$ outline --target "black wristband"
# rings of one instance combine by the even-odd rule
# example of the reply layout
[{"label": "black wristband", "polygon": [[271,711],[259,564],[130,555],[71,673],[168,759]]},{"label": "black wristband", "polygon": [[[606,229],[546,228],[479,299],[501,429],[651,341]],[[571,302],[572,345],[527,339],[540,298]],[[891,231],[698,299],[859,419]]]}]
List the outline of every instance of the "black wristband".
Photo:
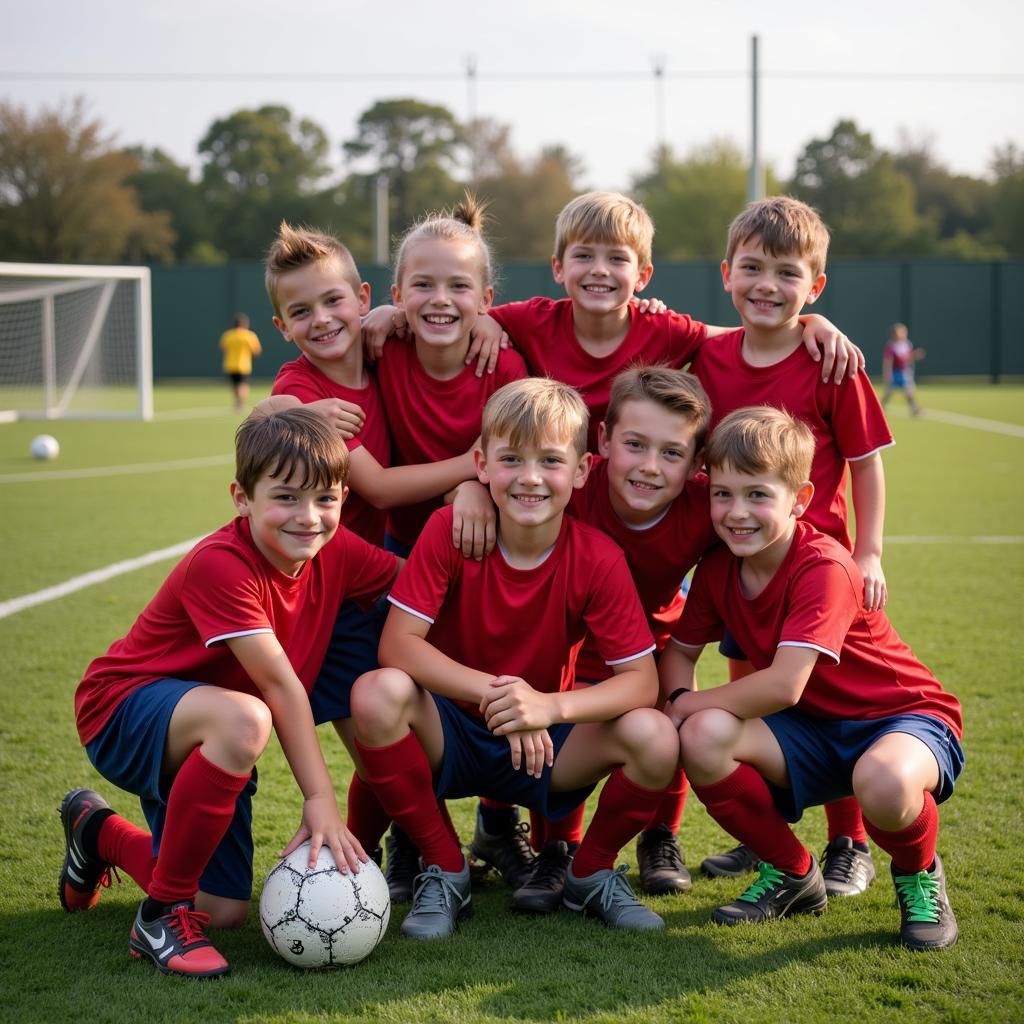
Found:
[{"label": "black wristband", "polygon": [[667,703],[672,703],[682,694],[691,692],[689,688],[685,687],[679,687],[669,695],[667,699]]}]

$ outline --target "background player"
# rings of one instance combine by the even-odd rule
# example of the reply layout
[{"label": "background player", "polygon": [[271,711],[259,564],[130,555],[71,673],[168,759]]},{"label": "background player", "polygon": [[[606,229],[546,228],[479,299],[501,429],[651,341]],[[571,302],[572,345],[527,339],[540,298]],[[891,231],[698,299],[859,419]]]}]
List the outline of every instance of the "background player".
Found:
[{"label": "background player", "polygon": [[880,402],[884,409],[894,390],[904,390],[912,416],[920,415],[921,409],[916,398],[916,390],[914,370],[915,363],[925,357],[924,348],[915,347],[909,339],[907,325],[895,322],[890,329],[889,336],[883,352],[883,377],[885,389]]},{"label": "background player", "polygon": [[248,398],[253,359],[261,354],[261,346],[257,335],[249,329],[250,320],[245,313],[236,313],[232,328],[223,333],[219,341],[219,348],[223,355],[223,369],[232,386],[235,410],[242,410]]}]

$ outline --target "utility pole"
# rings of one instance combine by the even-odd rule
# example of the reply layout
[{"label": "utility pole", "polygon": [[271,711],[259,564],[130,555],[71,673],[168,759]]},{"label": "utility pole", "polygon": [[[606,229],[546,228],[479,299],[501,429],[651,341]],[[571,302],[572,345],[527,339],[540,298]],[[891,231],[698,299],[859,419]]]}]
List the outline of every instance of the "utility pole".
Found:
[{"label": "utility pole", "polygon": [[375,185],[374,249],[374,260],[378,265],[387,266],[389,259],[390,231],[389,226],[389,178],[387,173],[381,172],[376,176]]},{"label": "utility pole", "polygon": [[747,201],[754,201],[763,197],[765,193],[764,171],[761,162],[760,149],[759,102],[759,43],[758,36],[751,36],[751,146]]},{"label": "utility pole", "polygon": [[664,78],[666,59],[665,54],[654,55],[652,60],[655,90],[655,119],[656,145],[659,153],[664,151],[666,144]]}]

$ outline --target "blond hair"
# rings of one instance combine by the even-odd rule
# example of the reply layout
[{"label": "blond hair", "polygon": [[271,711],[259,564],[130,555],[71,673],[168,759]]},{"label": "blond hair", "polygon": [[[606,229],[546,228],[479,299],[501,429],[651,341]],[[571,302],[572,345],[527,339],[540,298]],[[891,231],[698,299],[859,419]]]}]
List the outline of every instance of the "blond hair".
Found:
[{"label": "blond hair", "polygon": [[295,477],[300,488],[327,488],[339,483],[343,488],[347,484],[349,468],[348,452],[339,435],[319,413],[306,407],[295,407],[268,414],[253,412],[239,427],[235,434],[236,457],[235,479],[245,494],[251,497],[258,481],[267,474],[287,484]]},{"label": "blond hair", "polygon": [[814,435],[805,423],[782,410],[769,406],[752,406],[738,409],[726,416],[713,430],[705,452],[705,460],[709,469],[728,466],[740,473],[748,475],[773,474],[781,478],[794,494],[809,478],[815,447]]},{"label": "blond hair", "polygon": [[310,265],[336,263],[341,274],[358,295],[361,285],[361,278],[356,264],[349,250],[340,240],[329,234],[304,226],[296,228],[282,220],[279,228],[278,235],[269,248],[265,260],[265,286],[276,315],[281,316],[277,293],[280,278],[284,274]]},{"label": "blond hair", "polygon": [[507,438],[513,446],[538,445],[545,442],[570,443],[580,458],[586,453],[589,413],[581,396],[574,388],[550,378],[530,377],[506,384],[492,395],[484,407],[481,434],[482,447],[486,451],[489,442],[493,437]]},{"label": "blond hair", "polygon": [[731,265],[737,249],[752,238],[757,238],[766,252],[776,258],[794,254],[807,260],[814,278],[824,272],[830,237],[828,229],[814,208],[790,196],[772,196],[750,203],[730,224],[727,242],[726,263]]},{"label": "blond hair", "polygon": [[662,365],[645,365],[630,368],[618,374],[612,382],[609,400],[604,420],[606,434],[610,436],[620,416],[622,407],[628,401],[651,401],[672,413],[683,417],[694,429],[695,449],[702,447],[711,413],[710,400],[697,378],[691,374]]},{"label": "blond hair", "polygon": [[462,201],[449,211],[430,213],[411,227],[402,238],[396,251],[394,284],[400,288],[410,249],[418,242],[428,239],[467,243],[476,247],[479,253],[481,284],[483,291],[493,286],[495,275],[495,264],[493,254],[482,233],[487,203],[479,201],[467,190]]},{"label": "blond hair", "polygon": [[644,207],[619,192],[595,191],[575,197],[561,210],[556,222],[554,258],[562,262],[567,246],[575,242],[597,242],[607,244],[629,246],[636,254],[640,271],[644,270],[651,265],[654,224]]}]

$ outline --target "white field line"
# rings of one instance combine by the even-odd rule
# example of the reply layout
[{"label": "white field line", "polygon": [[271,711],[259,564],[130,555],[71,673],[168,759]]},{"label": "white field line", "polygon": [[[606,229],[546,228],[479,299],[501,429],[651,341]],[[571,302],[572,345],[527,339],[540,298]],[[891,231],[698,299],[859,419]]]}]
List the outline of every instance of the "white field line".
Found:
[{"label": "white field line", "polygon": [[25,483],[44,481],[83,479],[100,477],[117,476],[213,467],[232,464],[235,456],[225,454],[190,459],[67,470],[48,470],[0,475],[0,484]]},{"label": "white field line", "polygon": [[162,549],[149,552],[136,558],[121,561],[67,580],[61,583],[27,595],[0,602],[0,620],[37,605],[58,599],[93,585],[167,559],[179,557],[189,551],[203,536],[199,536]]},{"label": "white field line", "polygon": [[958,426],[1020,438],[1024,438],[1024,426],[1010,423],[971,416],[928,407],[923,410],[921,418],[925,420],[932,420]]},{"label": "white field line", "polygon": [[221,418],[229,416],[235,416],[239,414],[229,407],[221,406],[217,407],[195,408],[187,408],[156,413],[153,419],[159,422],[207,418]]},{"label": "white field line", "polygon": [[884,536],[884,544],[944,544],[1011,545],[1024,543],[1024,536],[1004,535],[955,536],[921,535],[911,535],[901,536]]}]

